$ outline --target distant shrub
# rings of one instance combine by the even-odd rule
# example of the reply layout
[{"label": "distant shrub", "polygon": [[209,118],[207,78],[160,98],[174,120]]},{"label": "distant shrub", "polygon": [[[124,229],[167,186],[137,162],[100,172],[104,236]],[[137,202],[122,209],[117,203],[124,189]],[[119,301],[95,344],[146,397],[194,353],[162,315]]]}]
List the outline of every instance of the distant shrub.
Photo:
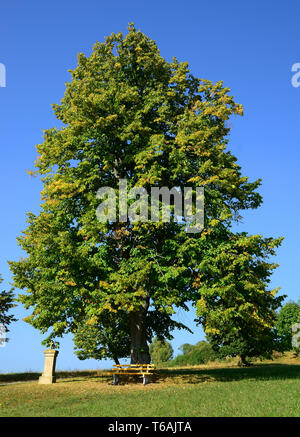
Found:
[{"label": "distant shrub", "polygon": [[178,348],[182,353],[182,354],[186,354],[192,351],[192,350],[194,346],[195,345],[193,345],[186,343],[182,345]]},{"label": "distant shrub", "polygon": [[160,340],[156,337],[151,345],[150,344],[149,350],[151,358],[152,363],[157,364],[161,364],[167,362],[172,359],[173,355],[173,349],[170,343],[164,339],[165,340]]},{"label": "distant shrub", "polygon": [[300,352],[300,347],[293,347],[292,340],[293,334],[292,327],[293,325],[300,322],[300,304],[293,301],[291,301],[282,306],[277,316],[276,322],[275,326],[278,334],[279,340],[279,346],[280,351],[284,352],[289,351],[293,351],[296,357]]},{"label": "distant shrub", "polygon": [[207,362],[215,360],[219,358],[218,354],[214,351],[209,343],[205,341],[201,341],[195,345],[187,345],[186,343],[184,348],[178,348],[186,351],[186,352],[177,356],[171,363],[172,366],[182,366],[193,365],[206,364]]}]

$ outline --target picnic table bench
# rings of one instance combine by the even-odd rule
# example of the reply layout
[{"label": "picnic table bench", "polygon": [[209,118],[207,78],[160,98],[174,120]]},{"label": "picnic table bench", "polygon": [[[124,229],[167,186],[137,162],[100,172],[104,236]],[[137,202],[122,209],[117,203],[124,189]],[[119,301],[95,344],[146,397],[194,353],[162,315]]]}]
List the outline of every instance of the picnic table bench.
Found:
[{"label": "picnic table bench", "polygon": [[145,385],[149,383],[149,376],[153,374],[154,369],[154,365],[152,364],[115,364],[113,366],[111,374],[113,375],[113,385],[117,385],[119,383],[119,379],[120,375],[135,375],[142,376],[143,378],[143,385]]}]

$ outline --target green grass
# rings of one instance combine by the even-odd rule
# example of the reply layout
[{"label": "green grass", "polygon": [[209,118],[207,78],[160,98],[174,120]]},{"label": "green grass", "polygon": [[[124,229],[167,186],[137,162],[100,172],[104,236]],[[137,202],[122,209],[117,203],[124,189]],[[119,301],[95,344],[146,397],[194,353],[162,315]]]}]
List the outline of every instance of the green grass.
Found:
[{"label": "green grass", "polygon": [[[123,377],[119,386],[111,386],[111,377],[100,371],[72,372],[59,372],[56,385],[38,385],[36,381],[25,382],[29,374],[21,374],[20,379],[25,383],[19,384],[0,385],[0,416],[84,416],[113,417],[148,416],[154,417],[203,416],[274,416],[300,416],[300,364],[298,359],[288,363],[280,362],[259,364],[249,368],[239,368],[224,364],[188,368],[176,369],[160,369],[153,378],[152,383],[144,387],[140,381],[133,377],[127,379]],[[0,375],[0,383],[16,380],[18,376]]]}]

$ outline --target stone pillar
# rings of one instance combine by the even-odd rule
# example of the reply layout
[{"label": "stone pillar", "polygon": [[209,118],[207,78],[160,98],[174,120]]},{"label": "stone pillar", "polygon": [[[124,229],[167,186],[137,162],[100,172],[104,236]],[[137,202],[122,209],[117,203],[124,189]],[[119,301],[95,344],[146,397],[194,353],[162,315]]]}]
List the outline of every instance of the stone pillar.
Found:
[{"label": "stone pillar", "polygon": [[51,349],[44,351],[45,359],[44,370],[42,376],[39,377],[39,379],[38,383],[41,384],[51,384],[56,382],[55,371],[56,360],[58,353],[58,351]]}]

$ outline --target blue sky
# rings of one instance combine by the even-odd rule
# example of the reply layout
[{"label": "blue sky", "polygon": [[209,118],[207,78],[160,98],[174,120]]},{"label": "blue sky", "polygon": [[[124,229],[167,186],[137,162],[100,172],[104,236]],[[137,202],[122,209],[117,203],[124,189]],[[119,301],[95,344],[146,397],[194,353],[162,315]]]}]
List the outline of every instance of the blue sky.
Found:
[{"label": "blue sky", "polygon": [[[242,2],[234,0],[208,2],[201,0],[185,2],[174,0],[144,2],[138,1],[123,1],[69,0],[48,2],[12,0],[1,5],[0,20],[0,62],[6,66],[6,88],[0,88],[0,187],[1,199],[0,222],[0,271],[4,280],[3,287],[8,289],[11,278],[6,260],[15,260],[24,255],[17,244],[16,238],[26,226],[26,211],[38,212],[41,186],[38,180],[27,175],[25,169],[32,169],[36,156],[35,145],[42,141],[42,130],[58,124],[52,113],[51,103],[58,103],[63,96],[65,84],[71,78],[67,70],[75,67],[77,52],[90,53],[93,44],[113,32],[126,32],[128,23],[133,21],[135,26],[157,42],[162,55],[169,61],[174,55],[181,61],[189,61],[191,72],[196,76],[214,81],[223,80],[239,103],[244,104],[245,116],[232,119],[230,147],[246,175],[252,180],[262,177],[263,183],[260,191],[264,199],[261,209],[245,213],[243,222],[237,229],[267,236],[284,236],[285,240],[278,252],[277,260],[280,266],[272,277],[272,286],[281,286],[281,293],[287,294],[289,299],[297,300],[300,295],[298,274],[300,238],[298,229],[299,219],[299,141],[300,89],[292,86],[292,65],[300,61],[300,30],[299,23],[300,3],[294,0],[288,2],[260,1]],[[23,371],[28,370],[43,371],[43,355],[42,336],[21,319],[27,314],[19,305],[15,312],[19,320],[11,326],[7,347],[0,348],[0,372]],[[79,361],[73,353],[72,339],[68,337],[62,342],[57,364],[58,369],[109,368],[111,361]],[[179,332],[172,343],[176,353],[180,345],[186,342],[195,343],[203,338],[202,329],[196,327],[193,335]],[[192,327],[194,314],[181,311],[176,318]]]}]

